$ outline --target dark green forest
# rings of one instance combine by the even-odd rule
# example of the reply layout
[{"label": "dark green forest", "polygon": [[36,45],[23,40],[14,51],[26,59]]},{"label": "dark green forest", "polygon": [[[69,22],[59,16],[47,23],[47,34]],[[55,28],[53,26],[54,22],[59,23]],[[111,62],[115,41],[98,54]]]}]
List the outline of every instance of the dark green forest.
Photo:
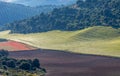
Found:
[{"label": "dark green forest", "polygon": [[76,4],[70,6],[59,8],[55,8],[52,12],[45,14],[47,13],[41,13],[40,15],[32,17],[32,18],[21,20],[23,21],[17,21],[13,23],[6,24],[4,28],[4,29],[8,29],[11,30],[11,33],[28,33],[43,32],[53,30],[67,30],[69,31],[74,30],[78,30],[93,26],[112,26],[114,28],[119,28],[120,26],[120,0],[88,0],[84,1],[82,0],[78,0],[76,3]]}]

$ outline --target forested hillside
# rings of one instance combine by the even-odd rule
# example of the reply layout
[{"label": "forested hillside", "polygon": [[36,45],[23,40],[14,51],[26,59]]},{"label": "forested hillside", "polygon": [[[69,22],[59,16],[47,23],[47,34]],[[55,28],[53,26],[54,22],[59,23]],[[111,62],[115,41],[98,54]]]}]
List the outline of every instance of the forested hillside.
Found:
[{"label": "forested hillside", "polygon": [[30,7],[18,4],[8,3],[4,2],[0,2],[0,25],[7,24],[5,23],[13,22],[19,20],[25,19],[36,15],[40,14],[40,12],[46,12],[50,11],[54,8],[58,6],[48,5],[50,6],[44,6],[34,7]]},{"label": "forested hillside", "polygon": [[88,0],[84,1],[82,0],[78,0],[74,5],[66,7],[54,9],[51,13],[45,14],[46,13],[42,13],[38,16],[35,16],[29,19],[24,19],[26,20],[19,21],[9,24],[6,25],[5,29],[10,29],[12,33],[25,33],[42,32],[52,30],[76,30],[83,29],[87,27],[94,26],[111,26],[115,28],[119,28],[120,26],[120,9],[119,11],[120,5],[120,0]]}]

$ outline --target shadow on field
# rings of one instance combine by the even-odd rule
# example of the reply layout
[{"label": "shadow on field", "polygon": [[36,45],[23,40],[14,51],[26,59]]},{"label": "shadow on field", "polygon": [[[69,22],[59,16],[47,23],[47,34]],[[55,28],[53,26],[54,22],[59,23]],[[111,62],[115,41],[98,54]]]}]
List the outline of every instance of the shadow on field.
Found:
[{"label": "shadow on field", "polygon": [[46,76],[120,76],[120,58],[116,58],[100,56],[91,55],[77,54],[65,52],[60,51],[46,50],[39,49],[39,50],[23,51],[14,52],[10,52],[10,57],[21,59],[28,59],[39,58],[40,61],[42,66],[45,68],[46,68],[47,72]]}]

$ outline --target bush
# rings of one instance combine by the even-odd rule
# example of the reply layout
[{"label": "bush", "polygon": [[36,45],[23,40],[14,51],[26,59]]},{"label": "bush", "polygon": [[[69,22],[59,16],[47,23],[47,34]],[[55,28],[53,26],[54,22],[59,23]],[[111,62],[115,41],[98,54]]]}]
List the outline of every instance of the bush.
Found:
[{"label": "bush", "polygon": [[10,60],[7,62],[7,66],[11,68],[15,68],[16,66],[15,61],[14,60]]},{"label": "bush", "polygon": [[32,67],[39,68],[40,68],[40,63],[38,59],[34,59],[32,65],[34,66]]},{"label": "bush", "polygon": [[10,53],[6,50],[0,50],[0,57],[7,57],[9,54]]},{"label": "bush", "polygon": [[7,70],[8,68],[5,64],[3,67],[4,70]]},{"label": "bush", "polygon": [[26,62],[24,62],[20,64],[19,69],[25,70],[29,70],[27,71],[31,70],[31,64]]},{"label": "bush", "polygon": [[42,68],[42,72],[43,70],[46,74],[47,72],[45,68],[44,68]]}]

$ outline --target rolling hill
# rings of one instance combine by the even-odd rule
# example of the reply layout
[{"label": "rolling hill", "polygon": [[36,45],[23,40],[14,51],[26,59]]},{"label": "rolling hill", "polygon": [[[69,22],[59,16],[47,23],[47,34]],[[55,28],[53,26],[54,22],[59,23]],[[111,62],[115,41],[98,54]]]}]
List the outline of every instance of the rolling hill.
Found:
[{"label": "rolling hill", "polygon": [[16,21],[25,19],[33,16],[38,15],[42,12],[46,12],[50,11],[54,8],[58,6],[49,5],[36,7],[30,7],[18,4],[8,3],[4,2],[0,2],[0,25],[2,25]]},{"label": "rolling hill", "polygon": [[62,50],[72,52],[88,54],[95,54],[100,55],[113,56],[120,57],[120,29],[115,29],[111,27],[98,26],[94,26],[94,27],[87,28],[82,30],[74,31],[61,31],[55,30],[57,31],[52,31],[40,33],[23,34],[6,34],[10,32],[11,31],[8,31],[0,33],[0,38],[3,38],[12,40],[24,43],[38,48],[51,49]]},{"label": "rolling hill", "polygon": [[19,21],[13,23],[7,24],[5,28],[8,30],[11,30],[11,33],[29,33],[44,32],[54,30],[65,30],[63,31],[70,30],[68,31],[78,30],[93,26],[112,26],[114,28],[120,28],[120,13],[119,15],[120,9],[119,11],[120,5],[120,0],[85,0],[87,1],[78,0],[76,3],[76,4],[69,6],[61,8],[54,9],[52,12],[45,14],[46,13],[41,13],[40,15],[27,19]]}]

